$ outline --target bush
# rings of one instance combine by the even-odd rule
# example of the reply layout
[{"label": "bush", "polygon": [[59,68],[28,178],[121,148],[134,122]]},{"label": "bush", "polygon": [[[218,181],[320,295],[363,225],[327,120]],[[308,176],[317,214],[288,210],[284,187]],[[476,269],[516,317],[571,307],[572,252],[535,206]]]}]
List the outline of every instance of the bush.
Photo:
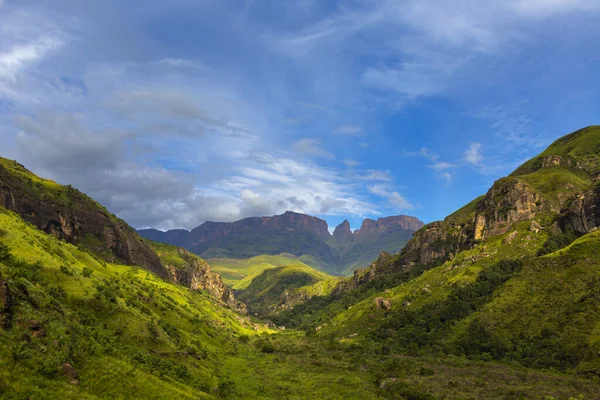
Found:
[{"label": "bush", "polygon": [[60,272],[66,275],[73,276],[73,270],[68,267],[64,265],[61,265],[60,268]]},{"label": "bush", "polygon": [[82,275],[87,278],[88,278],[93,274],[93,270],[92,269],[88,267],[84,267],[82,271]]},{"label": "bush", "polygon": [[59,286],[55,287],[51,287],[48,291],[48,294],[52,297],[58,300],[66,298],[67,294],[64,288]]}]

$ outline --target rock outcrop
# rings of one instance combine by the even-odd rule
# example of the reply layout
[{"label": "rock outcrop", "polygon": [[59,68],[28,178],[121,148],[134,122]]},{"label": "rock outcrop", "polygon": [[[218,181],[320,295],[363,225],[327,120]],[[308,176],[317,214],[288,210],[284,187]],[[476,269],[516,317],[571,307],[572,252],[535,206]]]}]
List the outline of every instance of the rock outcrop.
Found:
[{"label": "rock outcrop", "polygon": [[600,226],[600,185],[576,196],[566,210],[564,210],[560,223],[562,230],[567,231],[573,231],[582,234],[588,233],[594,229]]},{"label": "rock outcrop", "polygon": [[513,178],[509,179],[503,179],[496,182],[494,184],[478,207],[475,219],[475,225],[474,240],[483,240],[487,237],[494,236],[505,233],[515,222],[533,219],[534,216],[544,210],[544,202],[542,196],[530,185],[520,179]]},{"label": "rock outcrop", "polygon": [[214,297],[223,301],[229,307],[242,313],[246,313],[246,306],[235,298],[235,292],[224,284],[219,274],[212,272],[208,263],[196,256],[183,249],[179,248],[177,249],[181,256],[186,262],[185,267],[177,267],[167,264],[166,266],[170,272],[174,281],[187,287],[193,290],[205,290]]},{"label": "rock outcrop", "polygon": [[375,305],[377,309],[390,310],[391,308],[391,302],[389,299],[385,299],[381,297],[376,297],[375,300]]}]

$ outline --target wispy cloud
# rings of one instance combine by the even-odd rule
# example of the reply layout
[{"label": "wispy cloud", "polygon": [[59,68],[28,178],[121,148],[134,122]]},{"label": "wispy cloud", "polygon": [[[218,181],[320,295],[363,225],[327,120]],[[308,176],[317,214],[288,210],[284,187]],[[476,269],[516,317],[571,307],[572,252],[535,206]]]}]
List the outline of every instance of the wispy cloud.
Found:
[{"label": "wispy cloud", "polygon": [[308,138],[304,138],[294,143],[292,147],[293,151],[302,155],[313,157],[328,159],[334,159],[335,157],[332,153],[327,151],[321,147],[321,142],[317,139]]},{"label": "wispy cloud", "polygon": [[483,160],[483,156],[481,150],[482,147],[480,143],[471,143],[467,149],[464,154],[464,160],[468,163],[477,166],[481,164]]}]

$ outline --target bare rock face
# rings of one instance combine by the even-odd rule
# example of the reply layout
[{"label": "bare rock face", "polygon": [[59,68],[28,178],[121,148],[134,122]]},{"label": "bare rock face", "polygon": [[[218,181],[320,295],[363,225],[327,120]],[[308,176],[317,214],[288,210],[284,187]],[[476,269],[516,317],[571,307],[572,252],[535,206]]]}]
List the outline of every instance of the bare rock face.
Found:
[{"label": "bare rock face", "polygon": [[10,289],[7,283],[0,278],[0,325],[3,329],[7,329],[11,327],[12,316],[13,300],[11,294]]},{"label": "bare rock face", "polygon": [[512,242],[518,235],[518,231],[512,231],[508,236],[504,238],[503,243],[504,244],[508,244],[512,243]]},{"label": "bare rock face", "polygon": [[214,297],[221,300],[229,307],[246,314],[246,306],[235,298],[235,292],[224,284],[219,274],[212,272],[208,263],[194,256],[190,253],[183,249],[178,250],[187,263],[185,268],[178,268],[168,265],[167,267],[171,274],[174,281],[188,287],[193,290],[205,290]]},{"label": "bare rock face", "polygon": [[[107,251],[130,265],[138,265],[164,278],[168,278],[168,272],[163,268],[157,255],[142,241],[133,228],[129,227],[126,223],[113,216],[96,202],[77,190],[69,187],[62,187],[63,193],[55,194],[52,189],[45,189],[43,185],[37,186],[31,181],[26,178],[18,176],[0,165],[0,205],[19,214],[24,220],[36,226],[41,230],[72,243],[77,244],[87,237],[91,237],[97,243],[98,251]],[[26,176],[34,176],[22,166],[15,164],[16,168]]]},{"label": "bare rock face", "polygon": [[533,219],[535,215],[544,210],[544,202],[542,196],[530,185],[519,179],[511,179],[506,181],[500,180],[495,183],[486,195],[484,200],[478,208],[475,223],[475,229],[474,240],[482,240],[488,237],[505,233],[515,222]]},{"label": "bare rock face", "polygon": [[600,187],[596,187],[575,197],[568,208],[563,212],[563,216],[560,223],[562,229],[574,231],[583,234],[588,233],[600,226]]}]

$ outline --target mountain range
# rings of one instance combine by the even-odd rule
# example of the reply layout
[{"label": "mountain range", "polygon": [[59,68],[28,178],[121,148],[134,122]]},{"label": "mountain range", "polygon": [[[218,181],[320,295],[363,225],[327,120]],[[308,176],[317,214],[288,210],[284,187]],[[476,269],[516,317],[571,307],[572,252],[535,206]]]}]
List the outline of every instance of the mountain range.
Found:
[{"label": "mountain range", "polygon": [[398,252],[412,236],[414,232],[422,227],[423,223],[418,218],[403,215],[380,218],[376,221],[371,219],[365,219],[359,229],[352,232],[346,219],[330,234],[326,221],[316,217],[289,211],[283,214],[270,217],[252,217],[233,222],[206,222],[191,231],[178,229],[165,232],[153,229],[145,229],[137,231],[141,236],[154,241],[163,242],[182,247],[207,259],[223,258],[244,259],[262,255],[292,254],[306,264],[334,275],[350,275],[356,268],[367,266],[381,251]]},{"label": "mountain range", "polygon": [[[590,126],[558,139],[543,152],[493,184],[487,192],[445,218],[419,228],[398,254],[381,253],[365,268],[356,269],[352,277],[334,277],[303,263],[293,254],[252,256],[257,275],[237,282],[239,290],[233,291],[203,258],[183,248],[142,238],[133,228],[77,189],[38,177],[17,162],[0,158],[0,397],[10,399],[97,398],[218,399],[489,399],[600,400],[600,217],[600,126]],[[302,257],[309,258],[327,248],[338,257],[354,253],[361,243],[376,242],[391,230],[407,231],[417,223],[367,221],[353,234],[345,222],[330,235],[323,220],[287,212],[281,216],[244,220],[229,224],[207,223],[218,236],[196,235],[193,244],[220,255],[239,244],[243,254],[252,254],[252,240],[242,227],[257,232],[257,246],[279,246],[292,238],[301,240]]]}]

